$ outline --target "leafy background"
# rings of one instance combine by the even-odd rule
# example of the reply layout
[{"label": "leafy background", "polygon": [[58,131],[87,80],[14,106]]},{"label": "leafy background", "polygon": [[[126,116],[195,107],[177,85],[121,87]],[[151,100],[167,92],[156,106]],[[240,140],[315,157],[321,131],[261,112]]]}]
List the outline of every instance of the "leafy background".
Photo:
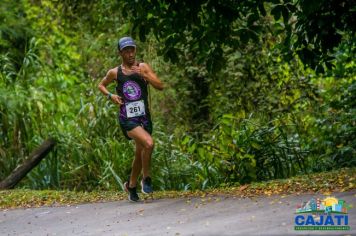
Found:
[{"label": "leafy background", "polygon": [[117,108],[98,91],[97,85],[108,69],[121,63],[117,53],[117,39],[126,35],[135,36],[138,44],[138,59],[149,63],[167,86],[163,93],[150,89],[154,126],[155,151],[153,157],[153,178],[155,188],[163,190],[192,190],[256,182],[355,166],[356,133],[355,128],[355,22],[353,1],[245,1],[241,3],[234,1],[176,1],[141,1],[140,5],[132,1],[74,1],[22,0],[18,2],[3,0],[0,10],[0,179],[4,179],[28,154],[48,137],[54,137],[58,142],[55,149],[19,184],[18,188],[88,190],[122,190],[122,184],[128,176],[133,155],[133,145],[124,138],[117,122]]}]

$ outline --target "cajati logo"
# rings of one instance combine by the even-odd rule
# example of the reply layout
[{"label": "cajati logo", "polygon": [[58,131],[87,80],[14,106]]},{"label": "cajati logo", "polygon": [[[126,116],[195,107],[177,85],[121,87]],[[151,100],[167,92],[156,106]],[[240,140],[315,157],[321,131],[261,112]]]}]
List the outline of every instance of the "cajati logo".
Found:
[{"label": "cajati logo", "polygon": [[347,211],[350,206],[346,204],[345,200],[338,199],[334,197],[328,197],[324,199],[313,198],[306,202],[304,202],[298,205],[295,214],[295,230],[350,230],[349,221],[349,216]]}]

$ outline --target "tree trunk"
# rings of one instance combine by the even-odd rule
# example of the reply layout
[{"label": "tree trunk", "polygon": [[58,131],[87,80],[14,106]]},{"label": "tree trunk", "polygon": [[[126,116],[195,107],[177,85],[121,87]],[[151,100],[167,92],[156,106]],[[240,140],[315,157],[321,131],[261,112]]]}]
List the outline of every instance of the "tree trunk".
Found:
[{"label": "tree trunk", "polygon": [[50,138],[42,143],[42,145],[32,152],[26,160],[20,165],[6,178],[2,181],[0,183],[0,189],[10,189],[12,188],[26,176],[26,174],[39,164],[42,159],[52,150],[56,143],[53,139]]}]

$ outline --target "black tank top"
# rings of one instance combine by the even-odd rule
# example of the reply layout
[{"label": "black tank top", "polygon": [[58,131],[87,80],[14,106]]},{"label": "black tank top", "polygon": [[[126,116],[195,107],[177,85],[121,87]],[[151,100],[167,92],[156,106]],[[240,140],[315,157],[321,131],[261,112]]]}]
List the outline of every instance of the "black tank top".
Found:
[{"label": "black tank top", "polygon": [[118,66],[117,79],[117,83],[116,90],[118,94],[123,100],[124,104],[120,108],[120,112],[119,117],[122,119],[134,119],[142,117],[150,118],[150,114],[148,104],[148,92],[147,88],[148,84],[146,80],[139,74],[135,73],[128,75],[123,74],[121,66]]}]

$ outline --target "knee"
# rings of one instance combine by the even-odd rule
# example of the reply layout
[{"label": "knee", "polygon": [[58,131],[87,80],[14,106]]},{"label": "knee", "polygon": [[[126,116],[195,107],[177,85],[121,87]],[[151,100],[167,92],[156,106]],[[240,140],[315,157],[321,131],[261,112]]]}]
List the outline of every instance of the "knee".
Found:
[{"label": "knee", "polygon": [[151,137],[147,137],[149,138],[146,138],[144,144],[144,148],[147,149],[152,150],[154,147],[154,142],[152,138]]}]

